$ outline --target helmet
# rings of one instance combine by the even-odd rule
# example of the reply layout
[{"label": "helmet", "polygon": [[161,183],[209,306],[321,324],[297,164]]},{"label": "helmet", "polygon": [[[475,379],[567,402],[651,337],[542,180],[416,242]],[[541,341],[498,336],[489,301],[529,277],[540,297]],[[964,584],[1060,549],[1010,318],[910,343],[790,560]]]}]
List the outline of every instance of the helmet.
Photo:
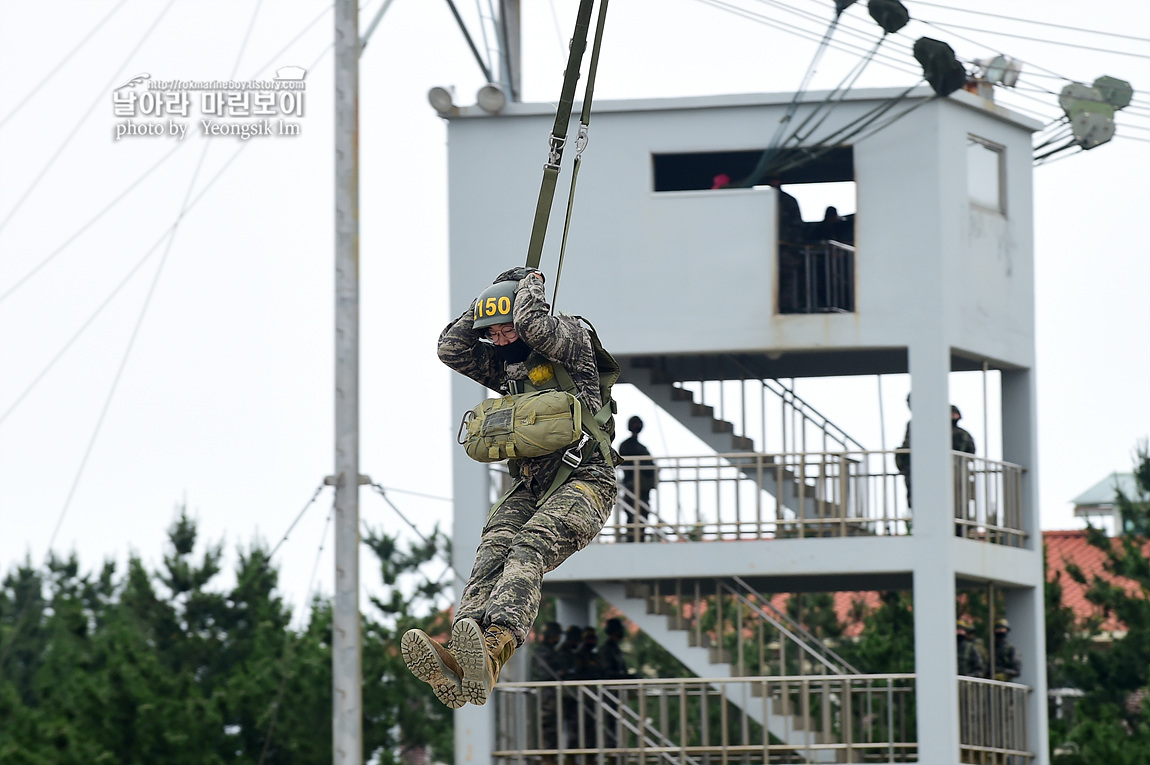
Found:
[{"label": "helmet", "polygon": [[604,630],[606,634],[610,635],[617,632],[619,633],[623,633],[624,629],[622,621],[617,618],[612,618],[607,620]]},{"label": "helmet", "polygon": [[950,408],[951,408],[951,412],[952,416],[958,415],[957,416],[960,420],[962,416],[958,407],[952,404]]},{"label": "helmet", "polygon": [[543,632],[544,637],[549,638],[559,638],[563,633],[561,626],[556,622],[548,622],[545,626]]},{"label": "helmet", "polygon": [[493,284],[483,291],[476,300],[474,305],[473,324],[474,329],[482,329],[491,326],[513,322],[512,314],[517,283],[513,281],[504,281]]},{"label": "helmet", "polygon": [[569,641],[577,641],[581,638],[583,630],[582,628],[576,625],[570,625],[565,632],[565,639]]},{"label": "helmet", "polygon": [[974,629],[974,625],[973,620],[965,616],[958,619],[956,624],[957,628],[963,629],[969,631]]},{"label": "helmet", "polygon": [[582,638],[584,642],[598,642],[598,634],[594,627],[585,627],[582,633]]},{"label": "helmet", "polygon": [[1001,617],[995,620],[995,630],[1010,630],[1010,625],[1008,621],[1005,617]]}]

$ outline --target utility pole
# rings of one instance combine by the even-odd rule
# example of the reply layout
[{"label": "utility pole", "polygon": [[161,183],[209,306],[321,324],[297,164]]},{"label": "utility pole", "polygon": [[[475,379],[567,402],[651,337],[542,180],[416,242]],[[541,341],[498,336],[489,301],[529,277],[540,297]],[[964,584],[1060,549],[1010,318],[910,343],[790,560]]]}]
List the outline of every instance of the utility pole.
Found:
[{"label": "utility pole", "polygon": [[335,589],[333,619],[333,762],[337,765],[362,765],[362,656],[358,594],[359,506],[359,393],[358,389],[359,315],[358,102],[358,62],[361,46],[358,31],[358,9],[355,0],[335,0],[335,258],[335,470],[333,478],[335,497]]}]

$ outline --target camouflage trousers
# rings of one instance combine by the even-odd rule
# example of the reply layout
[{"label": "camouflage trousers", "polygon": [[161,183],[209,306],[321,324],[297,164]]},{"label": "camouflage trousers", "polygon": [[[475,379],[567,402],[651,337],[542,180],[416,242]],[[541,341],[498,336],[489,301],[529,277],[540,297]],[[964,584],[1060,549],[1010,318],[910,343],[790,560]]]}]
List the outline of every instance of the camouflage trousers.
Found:
[{"label": "camouflage trousers", "polygon": [[484,630],[491,625],[503,626],[511,631],[518,647],[526,641],[539,609],[542,577],[592,541],[605,524],[616,498],[615,470],[599,461],[576,469],[564,484],[537,509],[535,493],[525,484],[520,486],[492,513],[483,529],[472,572],[463,592],[455,619],[474,618]]}]

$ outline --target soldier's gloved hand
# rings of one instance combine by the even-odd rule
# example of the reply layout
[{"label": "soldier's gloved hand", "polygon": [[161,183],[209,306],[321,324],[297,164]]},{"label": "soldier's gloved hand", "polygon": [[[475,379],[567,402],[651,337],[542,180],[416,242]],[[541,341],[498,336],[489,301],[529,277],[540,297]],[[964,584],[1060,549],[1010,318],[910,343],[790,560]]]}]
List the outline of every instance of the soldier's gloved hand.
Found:
[{"label": "soldier's gloved hand", "polygon": [[544,276],[539,270],[522,267],[516,267],[503,272],[493,280],[493,284],[505,281],[513,281],[517,282],[528,276],[529,274],[534,273],[538,275],[541,281],[544,281]]}]

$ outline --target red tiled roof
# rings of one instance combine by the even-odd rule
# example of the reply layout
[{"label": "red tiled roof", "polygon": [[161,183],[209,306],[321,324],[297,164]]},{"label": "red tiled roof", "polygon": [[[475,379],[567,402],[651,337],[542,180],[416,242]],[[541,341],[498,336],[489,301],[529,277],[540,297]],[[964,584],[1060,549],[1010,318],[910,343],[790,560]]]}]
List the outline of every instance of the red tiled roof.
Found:
[{"label": "red tiled roof", "polygon": [[[1106,555],[1103,551],[1089,544],[1086,530],[1043,531],[1046,552],[1047,582],[1060,575],[1063,604],[1072,609],[1077,619],[1081,620],[1099,615],[1099,609],[1086,598],[1086,593],[1095,576],[1124,588],[1127,593],[1133,594],[1140,591],[1139,585],[1134,581],[1121,577],[1112,576],[1104,570]],[[1068,564],[1076,564],[1086,577],[1087,585],[1078,584],[1066,571]],[[1101,625],[1102,629],[1112,631],[1123,626],[1110,616]],[[1150,541],[1143,548],[1143,554],[1150,554]],[[1112,538],[1111,543],[1116,546],[1121,544],[1121,540]]]}]

